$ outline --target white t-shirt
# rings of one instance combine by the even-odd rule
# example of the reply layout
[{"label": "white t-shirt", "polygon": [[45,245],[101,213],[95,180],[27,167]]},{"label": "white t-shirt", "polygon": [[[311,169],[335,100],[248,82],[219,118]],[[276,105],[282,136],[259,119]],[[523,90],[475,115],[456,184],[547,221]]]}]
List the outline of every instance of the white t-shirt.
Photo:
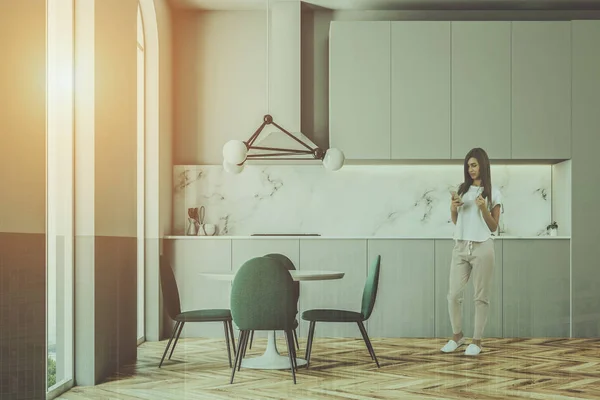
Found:
[{"label": "white t-shirt", "polygon": [[[478,242],[483,242],[492,237],[492,233],[486,223],[482,215],[481,211],[476,204],[475,200],[483,191],[483,187],[475,186],[472,185],[467,192],[462,195],[463,205],[458,208],[458,216],[455,228],[454,237],[455,240],[462,240]],[[499,204],[502,208],[501,192],[492,186],[492,207],[488,207],[490,211]],[[485,199],[487,204],[488,199]]]}]

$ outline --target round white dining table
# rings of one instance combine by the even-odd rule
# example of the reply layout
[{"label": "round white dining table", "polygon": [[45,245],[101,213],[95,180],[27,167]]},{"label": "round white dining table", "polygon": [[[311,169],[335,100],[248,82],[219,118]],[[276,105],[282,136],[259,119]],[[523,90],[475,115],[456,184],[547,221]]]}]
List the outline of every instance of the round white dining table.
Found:
[{"label": "round white dining table", "polygon": [[[267,347],[261,356],[252,358],[247,358],[242,360],[242,367],[257,369],[290,369],[290,357],[280,355],[277,349],[275,337],[275,331],[268,331]],[[329,280],[340,279],[344,277],[345,273],[336,271],[300,270],[289,270],[290,274],[294,281],[306,281]],[[227,281],[233,281],[236,273],[200,273],[200,275],[208,278]],[[305,359],[296,357],[297,366],[303,366],[307,363]]]}]

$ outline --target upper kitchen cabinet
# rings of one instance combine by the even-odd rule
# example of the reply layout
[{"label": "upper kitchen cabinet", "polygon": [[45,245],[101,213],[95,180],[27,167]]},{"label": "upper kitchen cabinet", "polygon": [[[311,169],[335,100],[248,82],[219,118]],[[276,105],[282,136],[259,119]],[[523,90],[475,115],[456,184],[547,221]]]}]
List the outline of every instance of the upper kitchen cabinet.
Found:
[{"label": "upper kitchen cabinet", "polygon": [[539,22],[519,21],[512,24],[512,159],[571,159],[571,23],[567,21],[549,21]]},{"label": "upper kitchen cabinet", "polygon": [[390,22],[358,22],[334,21],[330,27],[330,50],[329,69],[330,101],[329,108],[330,146],[340,148],[348,159],[390,159],[390,89],[391,85],[390,66]]},{"label": "upper kitchen cabinet", "polygon": [[391,22],[391,159],[446,159],[450,157],[450,37],[450,22],[424,21]]},{"label": "upper kitchen cabinet", "polygon": [[478,147],[484,148],[491,159],[511,159],[511,22],[499,21],[452,22],[452,159],[462,159],[471,148]]}]

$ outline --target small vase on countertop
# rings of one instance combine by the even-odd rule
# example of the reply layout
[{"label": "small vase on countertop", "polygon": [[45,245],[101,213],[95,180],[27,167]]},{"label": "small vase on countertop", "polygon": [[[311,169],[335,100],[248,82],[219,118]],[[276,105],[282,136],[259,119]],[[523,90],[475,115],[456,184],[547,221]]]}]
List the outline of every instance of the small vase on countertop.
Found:
[{"label": "small vase on countertop", "polygon": [[213,224],[201,224],[199,227],[197,234],[199,236],[213,236],[216,234],[217,230],[215,225]]},{"label": "small vase on countertop", "polygon": [[198,208],[188,208],[188,226],[186,231],[186,235],[191,236],[193,236],[197,235],[199,226],[200,225],[198,212]]},{"label": "small vase on countertop", "polygon": [[554,221],[549,225],[547,227],[547,231],[550,237],[551,236],[557,236],[557,232],[558,226],[556,222]]},{"label": "small vase on countertop", "polygon": [[188,218],[188,227],[186,233],[186,235],[190,236],[194,236],[197,235],[198,231],[198,222],[193,218]]},{"label": "small vase on countertop", "polygon": [[197,236],[211,236],[215,235],[217,230],[215,224],[208,224],[204,222],[205,216],[205,207],[201,206],[199,210],[198,217],[198,221]]}]

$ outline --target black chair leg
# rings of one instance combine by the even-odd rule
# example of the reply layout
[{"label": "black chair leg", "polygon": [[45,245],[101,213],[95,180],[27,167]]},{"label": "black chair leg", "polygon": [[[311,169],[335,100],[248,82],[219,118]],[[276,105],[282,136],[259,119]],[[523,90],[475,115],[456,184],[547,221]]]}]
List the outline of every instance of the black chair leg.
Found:
[{"label": "black chair leg", "polygon": [[315,321],[311,321],[309,327],[309,331],[308,336],[306,353],[305,357],[307,362],[306,367],[308,369],[310,363],[310,359],[312,348],[314,334],[316,322]]},{"label": "black chair leg", "polygon": [[[292,329],[289,333],[289,338],[291,345],[291,349],[293,353],[292,355],[293,357],[293,361],[294,367],[296,371],[298,370],[297,359],[297,355],[296,348],[294,344],[293,335],[293,331]],[[288,336],[288,333],[284,331],[284,332],[286,335],[286,340],[288,339],[287,334]]]},{"label": "black chair leg", "polygon": [[251,332],[250,340],[249,345],[250,350],[252,347],[254,332],[255,331],[251,331]]},{"label": "black chair leg", "polygon": [[294,340],[295,338],[296,347],[299,351],[299,344],[296,330],[291,331],[293,332]]},{"label": "black chair leg", "polygon": [[375,361],[378,368],[380,368],[380,366],[369,338],[366,330],[362,321],[360,321],[356,323],[358,324],[358,325],[366,345],[368,350],[372,357]]},{"label": "black chair leg", "polygon": [[160,362],[158,367],[160,368],[168,351],[174,336],[175,336],[177,330],[178,330],[180,322],[176,322],[175,326],[174,326],[172,334],[166,347]]},{"label": "black chair leg", "polygon": [[235,355],[237,354],[235,342],[234,336],[234,332],[232,322],[231,320],[228,321],[228,325],[233,349],[234,356]]},{"label": "black chair leg", "polygon": [[241,366],[242,356],[242,349],[244,345],[244,342],[247,337],[247,331],[240,331],[239,337],[238,340],[238,350],[232,370],[232,376],[231,374],[230,384],[233,384],[236,369],[238,366],[238,362]]},{"label": "black chair leg", "polygon": [[177,344],[185,322],[181,321],[180,326],[176,336],[168,358],[170,360]]},{"label": "black chair leg", "polygon": [[229,367],[231,368],[232,366],[231,353],[229,337],[229,332],[228,325],[227,321],[223,321],[224,328],[225,334],[226,344],[228,353]]},{"label": "black chair leg", "polygon": [[238,372],[241,368],[241,365],[242,361],[245,356],[248,345],[249,340],[251,333],[251,331],[245,331],[244,340],[243,338],[243,343],[238,345],[238,350],[241,354],[241,358],[238,367]]},{"label": "black chair leg", "polygon": [[[242,349],[243,347],[243,331],[240,330],[239,332],[238,339],[238,344],[236,356],[237,357],[238,352],[243,359]],[[236,368],[236,364],[234,362],[234,368]]]},{"label": "black chair leg", "polygon": [[[238,339],[238,349],[237,347],[238,353],[241,353],[242,346],[243,342],[242,344],[243,335],[243,331],[240,330],[239,332]],[[242,356],[243,358],[243,355]]]},{"label": "black chair leg", "polygon": [[293,378],[294,384],[296,384],[296,377],[295,373],[296,367],[296,362],[294,354],[295,353],[294,349],[294,345],[291,331],[285,331],[286,340],[290,362],[291,370]]},{"label": "black chair leg", "polygon": [[252,342],[251,341],[251,335],[252,335],[251,331],[248,331],[248,336],[245,342],[243,348],[240,344],[238,347],[238,351],[241,347],[242,358],[244,358],[246,354],[246,351],[248,347],[248,341]]},{"label": "black chair leg", "polygon": [[292,344],[292,349],[294,354],[293,355],[294,359],[295,369],[298,370],[297,359],[297,353],[296,349]]},{"label": "black chair leg", "polygon": [[372,360],[374,360],[374,354],[370,346],[369,345],[365,336],[366,330],[363,333],[363,327],[360,322],[357,322],[358,327],[361,333],[361,335],[367,347],[367,349]]}]

